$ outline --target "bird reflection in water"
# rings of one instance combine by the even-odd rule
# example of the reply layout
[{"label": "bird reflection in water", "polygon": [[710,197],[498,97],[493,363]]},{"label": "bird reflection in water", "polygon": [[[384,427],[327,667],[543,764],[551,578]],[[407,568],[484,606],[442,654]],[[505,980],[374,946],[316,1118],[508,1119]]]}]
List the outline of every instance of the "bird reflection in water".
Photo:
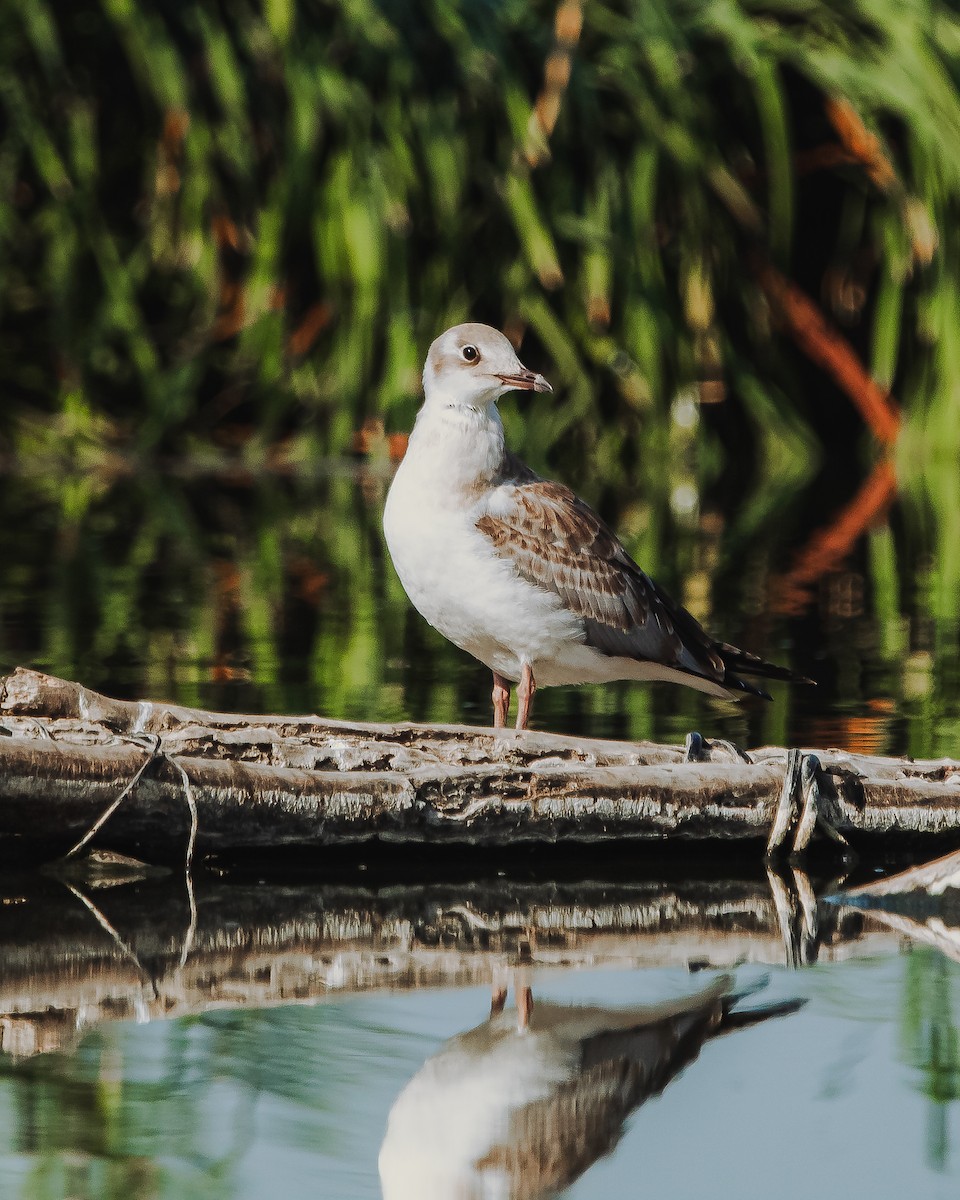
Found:
[{"label": "bird reflection in water", "polygon": [[544,1200],[568,1186],[619,1140],[627,1116],[651,1096],[658,1094],[699,1052],[706,1041],[720,1034],[797,1010],[802,1001],[791,1001],[735,1011],[735,1005],[764,984],[736,990],[732,976],[722,975],[696,994],[654,1005],[618,1009],[533,1003],[528,989],[520,990],[516,1009],[506,1009],[497,996],[485,1023],[446,1042],[423,1066],[397,1098],[390,1113],[378,1163],[385,1200]]}]

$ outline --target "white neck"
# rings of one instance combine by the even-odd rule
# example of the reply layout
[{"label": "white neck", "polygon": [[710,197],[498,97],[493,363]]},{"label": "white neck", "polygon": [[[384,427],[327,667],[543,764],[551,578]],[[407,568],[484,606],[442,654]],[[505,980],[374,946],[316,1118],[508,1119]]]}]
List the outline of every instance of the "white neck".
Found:
[{"label": "white neck", "polygon": [[478,399],[476,406],[449,401],[441,394],[432,393],[426,400],[418,415],[401,468],[434,477],[444,490],[471,490],[490,481],[498,473],[504,454],[504,432],[499,413],[494,402]]}]

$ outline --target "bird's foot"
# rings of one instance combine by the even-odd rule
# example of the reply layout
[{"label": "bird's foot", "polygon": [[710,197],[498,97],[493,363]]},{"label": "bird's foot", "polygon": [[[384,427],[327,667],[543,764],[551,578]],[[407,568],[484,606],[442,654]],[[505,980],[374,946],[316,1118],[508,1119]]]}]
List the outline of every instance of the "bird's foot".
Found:
[{"label": "bird's foot", "polygon": [[717,761],[725,756],[733,761],[741,761],[749,764],[753,761],[748,753],[731,741],[724,739],[707,740],[698,732],[693,732],[688,734],[685,740],[685,750],[684,761],[689,762],[698,762]]}]

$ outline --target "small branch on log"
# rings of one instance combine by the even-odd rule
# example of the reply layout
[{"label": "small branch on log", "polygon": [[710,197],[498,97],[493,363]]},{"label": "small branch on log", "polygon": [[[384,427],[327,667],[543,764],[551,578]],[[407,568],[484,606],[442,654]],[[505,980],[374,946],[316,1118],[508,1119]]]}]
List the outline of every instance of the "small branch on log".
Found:
[{"label": "small branch on log", "polygon": [[122,802],[130,793],[139,781],[149,766],[156,760],[160,753],[161,738],[157,735],[153,735],[153,745],[147,757],[127,784],[116,798],[94,822],[86,832],[65,854],[64,858],[68,859],[75,856],[83,847],[87,845],[113,814]]},{"label": "small branch on log", "polygon": [[789,856],[791,860],[801,857],[809,845],[817,828],[821,829],[827,837],[848,851],[850,846],[833,825],[833,814],[827,815],[829,789],[822,787],[823,771],[818,756],[795,749],[789,752],[782,786],[768,840],[766,853],[769,860],[780,855],[789,842]]}]

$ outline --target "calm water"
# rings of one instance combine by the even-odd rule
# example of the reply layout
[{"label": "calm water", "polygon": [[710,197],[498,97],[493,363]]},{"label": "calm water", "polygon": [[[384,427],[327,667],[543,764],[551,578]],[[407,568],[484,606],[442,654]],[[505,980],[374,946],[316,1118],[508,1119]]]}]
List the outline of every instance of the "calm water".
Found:
[{"label": "calm water", "polygon": [[[960,1179],[960,1063],[956,1030],[960,985],[959,965],[923,943],[945,927],[824,905],[799,938],[800,905],[785,919],[769,880],[747,868],[738,877],[664,880],[638,860],[633,880],[547,882],[534,876],[445,884],[285,884],[199,877],[190,891],[175,877],[118,880],[110,886],[33,876],[6,879],[0,889],[0,1038],[0,1195],[8,1197],[360,1198],[382,1194],[378,1162],[391,1112],[401,1135],[381,1165],[384,1197],[550,1196],[607,1197],[642,1195],[762,1195],[807,1196],[842,1184],[850,1195],[947,1197]],[[747,993],[733,1009],[756,1018],[717,1037],[696,1016],[712,983]],[[479,1186],[470,1169],[499,1145],[508,1169]],[[533,1013],[522,1033],[512,997],[529,986]],[[491,1015],[492,985],[511,988],[504,1013]],[[785,893],[814,883],[791,872],[773,882]]]},{"label": "calm water", "polygon": [[[286,475],[180,467],[162,473],[123,463],[81,475],[14,473],[0,479],[0,666],[34,666],[122,696],[151,696],[240,711],[315,712],[355,718],[486,722],[490,716],[489,673],[436,635],[410,608],[388,561],[379,519],[391,467],[385,460],[329,462]],[[679,457],[665,473],[637,472],[610,488],[601,474],[538,461],[540,468],[570,480],[613,524],[639,562],[718,635],[815,678],[817,688],[774,686],[776,703],[718,703],[688,689],[631,685],[549,690],[538,694],[535,726],[619,737],[681,741],[691,727],[751,744],[789,743],[921,756],[957,753],[960,740],[960,562],[954,552],[953,513],[936,507],[916,477],[898,486],[891,467],[852,472],[848,463],[832,462],[813,480],[741,479],[732,468],[712,484]]]},{"label": "calm water", "polygon": [[[279,1180],[287,1197],[373,1197],[379,1194],[376,1161],[389,1109],[414,1072],[449,1039],[482,1020],[487,998],[479,988],[363,998],[311,1007],[210,1015],[184,1022],[116,1026],[83,1037],[73,1057],[37,1062],[4,1074],[0,1099],[4,1116],[2,1180],[6,1195],[57,1194],[71,1178],[74,1195],[94,1194],[98,1174],[114,1193],[255,1197],[275,1194]],[[909,962],[893,957],[869,961],[855,971],[816,969],[799,978],[777,973],[766,992],[809,998],[803,1012],[712,1045],[668,1090],[635,1115],[617,1154],[600,1162],[568,1193],[573,1196],[635,1195],[637,1163],[643,1162],[644,1192],[681,1196],[710,1194],[769,1195],[771,1177],[784,1176],[778,1194],[809,1196],[810,1179],[796,1176],[797,1146],[817,1146],[817,1170],[826,1178],[858,1178],[863,1194],[894,1196],[923,1185],[925,1195],[955,1195],[959,1122],[956,1104],[943,1114],[924,1092],[924,1064],[912,1061],[898,1017]],[[616,973],[552,979],[542,991],[564,1002],[631,1003],[641,996],[670,994],[685,985],[674,972]]]},{"label": "calm water", "polygon": [[[930,946],[929,927],[893,928],[879,916],[804,907],[804,897],[835,890],[829,878],[768,880],[757,863],[713,865],[703,880],[680,861],[585,859],[560,864],[533,854],[497,872],[461,865],[447,882],[369,876],[369,863],[339,863],[305,882],[258,876],[98,880],[31,876],[0,881],[0,1197],[61,1200],[104,1197],[355,1198],[382,1195],[378,1161],[390,1113],[400,1111],[402,1153],[386,1156],[382,1194],[390,1197],[788,1195],[955,1196],[960,1176],[959,967]],[[243,710],[312,711],[373,719],[487,720],[488,675],[433,635],[408,608],[383,551],[378,515],[390,466],[348,462],[290,475],[128,471],[70,476],[11,474],[0,482],[0,656],[112,692]],[[943,548],[949,524],[914,491],[835,471],[795,489],[644,478],[608,495],[601,480],[573,480],[623,533],[639,560],[721,635],[816,677],[818,689],[778,689],[774,704],[736,707],[668,688],[560,689],[537,698],[540,727],[677,741],[692,727],[741,741],[837,745],[874,752],[957,753],[960,740],[956,598]],[[650,1010],[703,989],[724,970],[734,990],[764,983],[740,1008],[806,1003],[709,1038],[703,1004]],[[516,989],[532,988],[533,1018],[523,1033],[513,1006]],[[490,1018],[492,989],[509,986],[506,1012]],[[485,1190],[466,1181],[475,1162],[485,1162]]]}]

